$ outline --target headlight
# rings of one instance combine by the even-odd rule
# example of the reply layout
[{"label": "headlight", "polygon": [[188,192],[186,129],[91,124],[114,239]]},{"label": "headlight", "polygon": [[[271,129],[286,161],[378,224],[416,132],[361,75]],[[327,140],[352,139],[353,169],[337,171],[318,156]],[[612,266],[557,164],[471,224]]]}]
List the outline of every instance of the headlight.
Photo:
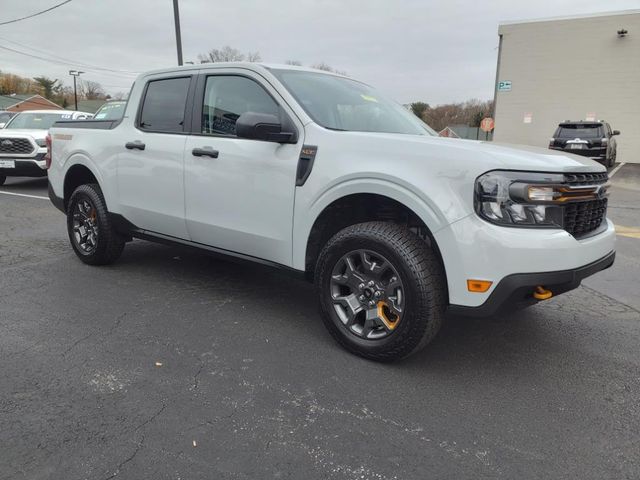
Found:
[{"label": "headlight", "polygon": [[46,147],[46,140],[44,139],[36,139],[36,144],[41,147]]},{"label": "headlight", "polygon": [[[564,178],[563,174],[554,174],[527,172],[497,171],[491,171],[477,178],[475,186],[475,209],[480,217],[496,225],[519,227],[563,228],[563,210],[561,205],[567,195],[562,184]],[[578,198],[571,192],[572,198]]]}]

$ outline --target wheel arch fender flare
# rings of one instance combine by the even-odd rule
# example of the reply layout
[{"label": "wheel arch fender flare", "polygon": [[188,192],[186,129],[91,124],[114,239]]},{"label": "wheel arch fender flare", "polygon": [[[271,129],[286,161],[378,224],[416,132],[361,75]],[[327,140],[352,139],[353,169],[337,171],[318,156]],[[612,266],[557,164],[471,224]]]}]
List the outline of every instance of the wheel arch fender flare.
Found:
[{"label": "wheel arch fender flare", "polygon": [[294,213],[293,247],[293,267],[301,270],[305,269],[307,249],[314,225],[320,216],[326,209],[339,200],[352,195],[363,194],[370,194],[386,197],[404,206],[421,219],[432,235],[449,224],[444,214],[427,196],[408,185],[403,184],[386,179],[372,177],[346,180],[332,185],[314,198],[306,202],[298,202],[298,195],[296,195],[296,207]]},{"label": "wheel arch fender flare", "polygon": [[73,192],[71,191],[67,191],[67,184],[69,176],[78,171],[83,169],[89,172],[96,180],[105,197],[105,202],[108,197],[108,193],[104,189],[108,189],[99,168],[95,164],[89,155],[82,152],[75,152],[69,156],[65,164],[63,179],[63,197],[66,203]]}]

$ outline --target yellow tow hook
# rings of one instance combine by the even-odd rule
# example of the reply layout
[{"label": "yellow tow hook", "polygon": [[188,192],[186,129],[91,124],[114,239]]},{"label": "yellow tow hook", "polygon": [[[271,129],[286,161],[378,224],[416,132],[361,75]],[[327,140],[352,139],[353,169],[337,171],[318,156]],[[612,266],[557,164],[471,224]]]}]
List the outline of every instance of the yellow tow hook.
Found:
[{"label": "yellow tow hook", "polygon": [[542,286],[537,286],[533,293],[533,297],[538,300],[545,300],[550,298],[554,295],[551,291],[546,289]]}]

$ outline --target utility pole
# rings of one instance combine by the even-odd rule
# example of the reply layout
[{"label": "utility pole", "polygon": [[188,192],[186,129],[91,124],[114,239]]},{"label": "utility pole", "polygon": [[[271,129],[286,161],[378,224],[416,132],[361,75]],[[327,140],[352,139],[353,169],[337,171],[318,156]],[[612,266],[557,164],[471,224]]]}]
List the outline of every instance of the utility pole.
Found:
[{"label": "utility pole", "polygon": [[183,65],[182,47],[181,36],[180,24],[179,11],[178,0],[173,0],[174,17],[176,37],[177,54],[178,60],[178,65],[181,66]]},{"label": "utility pole", "polygon": [[78,108],[77,87],[76,83],[76,79],[77,77],[86,72],[74,70],[69,70],[69,75],[73,76],[74,91],[75,109],[77,112]]}]

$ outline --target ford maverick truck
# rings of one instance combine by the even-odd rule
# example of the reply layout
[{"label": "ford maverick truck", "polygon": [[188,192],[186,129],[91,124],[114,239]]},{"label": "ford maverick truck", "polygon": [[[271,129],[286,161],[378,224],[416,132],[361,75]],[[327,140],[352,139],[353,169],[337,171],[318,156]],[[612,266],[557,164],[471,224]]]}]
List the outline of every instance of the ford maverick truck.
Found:
[{"label": "ford maverick truck", "polygon": [[490,316],[502,309],[530,305],[578,287],[582,279],[612,265],[615,253],[615,227],[606,217],[608,179],[605,167],[587,158],[544,149],[440,138],[413,114],[368,85],[339,75],[297,67],[238,63],[216,63],[149,72],[137,77],[121,119],[59,122],[50,129],[48,165],[49,197],[65,215],[71,246],[81,261],[95,266],[116,262],[127,242],[135,238],[196,247],[205,251],[294,271],[315,283],[323,320],[334,338],[349,351],[374,360],[396,360],[415,352],[435,337],[446,314]]}]

